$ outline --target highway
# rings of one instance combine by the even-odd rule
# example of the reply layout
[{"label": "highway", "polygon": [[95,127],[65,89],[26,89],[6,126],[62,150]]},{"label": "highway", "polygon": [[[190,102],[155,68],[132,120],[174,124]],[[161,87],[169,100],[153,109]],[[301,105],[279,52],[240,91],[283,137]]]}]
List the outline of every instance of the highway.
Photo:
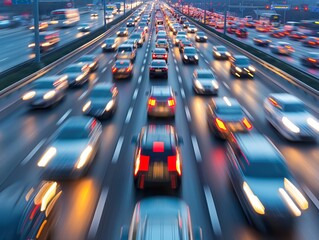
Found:
[{"label": "highway", "polygon": [[[119,239],[121,227],[130,223],[134,207],[138,200],[159,194],[155,191],[137,192],[133,183],[133,165],[134,145],[131,139],[137,135],[142,127],[149,123],[168,123],[164,120],[147,120],[147,93],[152,85],[171,85],[177,94],[177,106],[175,119],[168,122],[176,127],[178,135],[182,137],[183,172],[181,190],[177,193],[166,192],[159,195],[175,195],[185,201],[190,207],[193,226],[201,226],[205,240],[216,239],[317,239],[318,233],[319,183],[319,152],[318,143],[292,143],[284,139],[266,122],[262,106],[263,100],[272,92],[289,92],[302,99],[314,116],[319,117],[318,98],[313,98],[254,61],[253,65],[258,70],[254,79],[237,79],[229,73],[229,61],[215,61],[212,56],[212,46],[222,44],[212,35],[208,35],[208,43],[195,43],[193,34],[187,34],[199,51],[199,65],[184,65],[179,50],[172,45],[173,33],[169,32],[170,49],[168,58],[169,70],[168,80],[149,80],[148,67],[152,57],[151,50],[155,48],[154,13],[150,25],[151,30],[147,35],[145,43],[138,50],[137,58],[134,65],[134,77],[130,80],[119,80],[115,83],[119,91],[119,105],[113,118],[102,122],[103,130],[100,149],[87,175],[80,180],[65,182],[61,182],[63,193],[59,202],[60,214],[52,238],[73,240],[90,239]],[[269,137],[285,157],[289,168],[307,193],[310,205],[308,210],[297,222],[296,226],[289,232],[266,234],[256,231],[247,221],[229,180],[226,164],[225,142],[215,139],[206,125],[205,106],[210,98],[193,94],[191,77],[195,68],[211,68],[220,84],[219,96],[231,96],[236,98],[245,109],[255,129]],[[43,177],[36,163],[47,147],[53,134],[63,122],[71,116],[81,115],[83,106],[91,89],[95,84],[103,82],[113,82],[111,69],[115,58],[115,53],[102,53],[100,43],[83,52],[83,54],[94,53],[101,57],[98,71],[91,74],[89,83],[83,87],[69,90],[67,98],[53,108],[42,110],[30,110],[27,105],[19,99],[30,86],[26,86],[7,97],[0,99],[0,148],[0,191],[18,181],[22,183],[39,182]],[[57,74],[80,56],[77,56],[62,63],[47,75]],[[107,37],[115,36],[117,29],[113,29]],[[237,49],[227,46],[234,53],[239,53]],[[128,38],[122,37],[121,43]]]}]

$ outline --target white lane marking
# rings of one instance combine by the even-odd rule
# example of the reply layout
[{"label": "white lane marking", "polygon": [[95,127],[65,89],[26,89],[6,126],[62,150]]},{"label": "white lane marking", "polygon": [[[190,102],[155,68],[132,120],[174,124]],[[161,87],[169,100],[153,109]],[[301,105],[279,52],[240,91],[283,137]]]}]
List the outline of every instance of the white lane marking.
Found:
[{"label": "white lane marking", "polygon": [[229,91],[230,89],[229,85],[225,82],[223,82],[223,84]]},{"label": "white lane marking", "polygon": [[114,54],[114,58],[115,58],[117,54]]},{"label": "white lane marking", "polygon": [[243,110],[248,117],[251,121],[254,121],[254,118],[253,117],[246,108],[243,107]]},{"label": "white lane marking", "polygon": [[191,138],[194,151],[196,159],[197,162],[201,162],[202,160],[201,154],[199,148],[198,142],[195,136],[192,136]]},{"label": "white lane marking", "polygon": [[186,115],[188,121],[191,122],[191,117],[189,109],[186,105],[185,107],[185,111]]},{"label": "white lane marking", "polygon": [[143,62],[144,65],[146,63],[146,59],[144,59]]},{"label": "white lane marking", "polygon": [[72,109],[69,109],[59,120],[57,123],[57,125],[63,124],[62,123],[68,116],[72,111]]},{"label": "white lane marking", "polygon": [[176,71],[179,72],[179,70],[178,66],[175,66]]},{"label": "white lane marking", "polygon": [[[149,50],[147,47],[146,51],[146,55],[147,55],[147,54]],[[146,56],[145,56],[145,57],[146,57]]]},{"label": "white lane marking", "polygon": [[34,148],[25,158],[21,163],[21,165],[25,165],[29,162],[39,149],[40,149],[47,139],[45,138],[41,140]]},{"label": "white lane marking", "polygon": [[178,76],[178,80],[180,84],[182,83],[182,79],[181,76]]},{"label": "white lane marking", "polygon": [[211,69],[215,74],[216,72],[212,67]]},{"label": "white lane marking", "polygon": [[201,55],[199,56],[204,57],[202,53],[199,54]]},{"label": "white lane marking", "polygon": [[141,75],[138,79],[138,83],[141,83],[142,77]]},{"label": "white lane marking", "polygon": [[174,59],[175,57],[175,53],[173,53]]},{"label": "white lane marking", "polygon": [[183,88],[181,90],[181,95],[184,100],[185,98],[185,92]]},{"label": "white lane marking", "polygon": [[112,63],[112,59],[110,60],[109,60],[108,64],[111,64]]},{"label": "white lane marking", "polygon": [[94,85],[99,79],[99,77],[96,77],[93,82]]},{"label": "white lane marking", "polygon": [[105,67],[102,69],[102,73],[104,73],[107,69],[107,67]]},{"label": "white lane marking", "polygon": [[84,91],[78,99],[78,100],[82,100],[86,95],[88,92],[88,90]]},{"label": "white lane marking", "polygon": [[113,164],[117,162],[118,160],[119,155],[121,150],[124,139],[124,138],[122,135],[119,139],[116,147],[114,153],[112,160],[112,162]]},{"label": "white lane marking", "polygon": [[138,91],[138,90],[139,89],[135,89],[133,96],[134,101],[137,97]]},{"label": "white lane marking", "polygon": [[177,62],[175,58],[174,59],[174,63],[177,64]]},{"label": "white lane marking", "polygon": [[207,59],[204,60],[208,65],[209,63]]},{"label": "white lane marking", "polygon": [[[145,53],[145,58],[147,57],[147,53]],[[144,59],[144,60],[145,60],[146,59]]]},{"label": "white lane marking", "polygon": [[211,222],[212,224],[213,230],[216,236],[221,236],[221,228],[217,213],[214,201],[212,195],[212,194],[208,186],[204,186],[204,191],[208,208],[209,213]]},{"label": "white lane marking", "polygon": [[89,239],[95,239],[95,238],[102,215],[104,207],[105,206],[108,193],[108,189],[107,187],[102,190],[94,215],[90,228],[89,233],[88,235]]},{"label": "white lane marking", "polygon": [[21,100],[21,98],[18,98],[16,99],[12,102],[8,104],[8,105],[1,109],[0,108],[0,112],[1,112],[12,106],[17,103],[17,102]]},{"label": "white lane marking", "polygon": [[145,68],[143,65],[141,71],[143,73]]},{"label": "white lane marking", "polygon": [[9,58],[4,58],[0,60],[0,62],[5,61]]},{"label": "white lane marking", "polygon": [[126,117],[125,122],[126,124],[130,122],[128,121],[130,121],[133,109],[134,108],[130,107]]},{"label": "white lane marking", "polygon": [[304,186],[303,188],[305,192],[310,199],[318,210],[319,210],[319,202],[315,195],[314,195],[308,187]]}]

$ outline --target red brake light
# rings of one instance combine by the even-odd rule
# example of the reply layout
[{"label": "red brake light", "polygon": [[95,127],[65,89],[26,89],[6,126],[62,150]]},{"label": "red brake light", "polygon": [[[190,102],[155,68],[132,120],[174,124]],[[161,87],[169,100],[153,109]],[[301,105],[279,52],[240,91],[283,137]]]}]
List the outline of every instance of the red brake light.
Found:
[{"label": "red brake light", "polygon": [[167,58],[167,55],[165,53],[164,58]]},{"label": "red brake light", "polygon": [[157,56],[154,54],[153,53],[152,58],[155,58]]},{"label": "red brake light", "polygon": [[156,100],[153,98],[149,98],[148,104],[150,105],[148,106],[155,106],[156,104]]},{"label": "red brake light", "polygon": [[215,119],[217,127],[221,130],[226,131],[227,130],[225,125],[223,121],[218,118],[216,118],[216,121]]},{"label": "red brake light", "polygon": [[149,165],[149,161],[150,157],[149,156],[141,155],[141,149],[139,149],[137,157],[135,161],[135,166],[134,175],[135,175],[140,171],[148,171]]},{"label": "red brake light", "polygon": [[41,204],[37,204],[39,205],[35,205],[30,215],[30,219],[31,221],[34,217],[38,209],[40,208]]},{"label": "red brake light", "polygon": [[117,71],[117,68],[115,67],[113,67],[112,70],[113,73]]},{"label": "red brake light", "polygon": [[153,142],[153,152],[164,152],[164,142]]},{"label": "red brake light", "polygon": [[171,97],[168,101],[168,106],[170,107],[174,107],[175,105],[175,100],[172,98]]},{"label": "red brake light", "polygon": [[179,155],[177,152],[176,156],[168,156],[168,170],[169,172],[173,171],[177,171],[180,176],[181,174],[181,164],[179,156]]},{"label": "red brake light", "polygon": [[129,66],[127,69],[126,67],[126,72],[130,72],[131,68]]},{"label": "red brake light", "polygon": [[247,119],[248,118],[244,118],[242,121],[245,126],[248,130],[251,130],[252,129],[252,125],[251,124]]},{"label": "red brake light", "polygon": [[309,61],[315,63],[317,62],[316,59],[310,58],[308,58]]}]

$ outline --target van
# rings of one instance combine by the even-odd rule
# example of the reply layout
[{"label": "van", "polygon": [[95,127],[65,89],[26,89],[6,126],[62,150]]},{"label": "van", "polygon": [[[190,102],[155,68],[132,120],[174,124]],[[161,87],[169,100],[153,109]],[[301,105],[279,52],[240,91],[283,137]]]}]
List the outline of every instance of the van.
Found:
[{"label": "van", "polygon": [[117,52],[116,57],[117,61],[119,59],[129,59],[133,62],[135,61],[136,57],[136,48],[135,50],[132,44],[123,44],[119,46]]}]

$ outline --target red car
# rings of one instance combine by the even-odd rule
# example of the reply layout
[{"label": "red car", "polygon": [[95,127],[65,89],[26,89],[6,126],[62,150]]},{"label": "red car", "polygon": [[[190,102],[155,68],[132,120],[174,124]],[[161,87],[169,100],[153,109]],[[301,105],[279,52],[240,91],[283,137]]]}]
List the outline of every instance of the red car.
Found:
[{"label": "red car", "polygon": [[235,33],[237,37],[243,38],[247,38],[248,37],[248,33],[247,29],[243,28],[239,28],[241,29],[237,29]]}]

